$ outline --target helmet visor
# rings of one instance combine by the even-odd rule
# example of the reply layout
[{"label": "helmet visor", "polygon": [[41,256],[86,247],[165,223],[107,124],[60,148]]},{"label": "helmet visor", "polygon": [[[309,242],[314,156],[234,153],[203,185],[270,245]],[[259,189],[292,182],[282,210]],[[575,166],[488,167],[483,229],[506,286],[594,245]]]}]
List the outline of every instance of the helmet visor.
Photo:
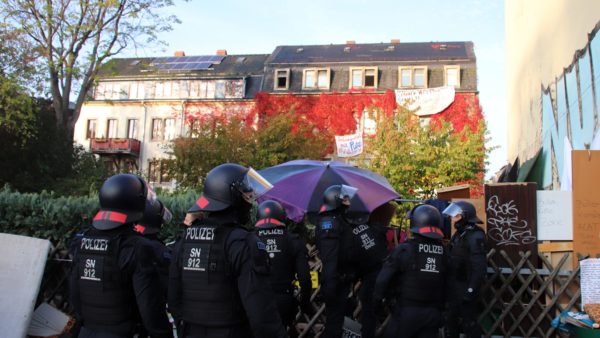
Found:
[{"label": "helmet visor", "polygon": [[454,217],[460,214],[462,214],[463,210],[459,206],[454,203],[451,203],[447,208],[442,211],[442,214],[447,216]]},{"label": "helmet visor", "polygon": [[242,184],[238,183],[236,187],[240,193],[243,199],[248,203],[252,203],[259,197],[265,193],[273,187],[273,185],[257,172],[253,168],[249,168],[241,183]]},{"label": "helmet visor", "polygon": [[171,212],[168,208],[164,207],[162,213],[162,219],[164,223],[169,223],[172,219],[173,217]]},{"label": "helmet visor", "polygon": [[350,200],[355,196],[358,191],[358,189],[354,187],[345,185],[341,185],[340,196],[340,197],[343,201],[345,199]]}]

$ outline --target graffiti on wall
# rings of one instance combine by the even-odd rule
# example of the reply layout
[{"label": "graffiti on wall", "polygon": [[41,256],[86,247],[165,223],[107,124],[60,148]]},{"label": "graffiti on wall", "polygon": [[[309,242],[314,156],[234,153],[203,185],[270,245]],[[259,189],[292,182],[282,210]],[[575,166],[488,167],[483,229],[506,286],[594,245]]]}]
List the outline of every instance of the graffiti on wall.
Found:
[{"label": "graffiti on wall", "polygon": [[600,93],[600,37],[596,33],[597,29],[589,36],[589,40],[585,48],[576,52],[573,63],[566,68],[555,81],[542,91],[542,145],[543,149],[538,164],[543,167],[541,182],[542,187],[546,188],[563,176],[565,168],[565,140],[569,141],[572,149],[586,149],[593,140],[595,126],[597,121]]}]

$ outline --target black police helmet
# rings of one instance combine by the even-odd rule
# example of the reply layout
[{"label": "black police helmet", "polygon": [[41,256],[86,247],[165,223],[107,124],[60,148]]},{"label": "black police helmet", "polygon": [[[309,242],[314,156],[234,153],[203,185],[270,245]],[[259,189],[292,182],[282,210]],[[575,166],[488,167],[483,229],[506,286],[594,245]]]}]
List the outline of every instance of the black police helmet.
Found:
[{"label": "black police helmet", "polygon": [[141,220],[133,227],[136,231],[142,234],[147,235],[155,234],[159,232],[164,222],[168,222],[172,216],[170,212],[159,199],[153,201],[147,200],[143,216]]},{"label": "black police helmet", "polygon": [[148,188],[146,182],[138,176],[131,174],[120,174],[109,177],[103,184],[99,193],[100,210],[93,219],[92,226],[100,230],[108,230],[116,228],[124,224],[135,222],[141,219],[143,215],[148,195]]},{"label": "black police helmet", "polygon": [[342,199],[340,198],[341,190],[341,185],[333,185],[324,190],[323,197],[324,203],[319,212],[325,212],[334,210],[340,208],[342,205]]},{"label": "black police helmet", "polygon": [[257,211],[257,220],[270,219],[272,223],[278,223],[272,221],[273,219],[281,223],[285,222],[286,215],[285,211],[283,207],[279,202],[272,200],[266,200],[259,204]]},{"label": "black police helmet", "polygon": [[439,211],[433,206],[425,204],[421,204],[416,206],[409,212],[408,216],[410,220],[410,229],[413,234],[438,240],[443,238],[443,233],[441,229],[442,223],[442,217]]},{"label": "black police helmet", "polygon": [[209,171],[204,182],[203,194],[187,212],[193,212],[208,211],[206,212],[220,211],[230,207],[241,207],[251,202],[246,199],[246,195],[251,195],[253,190],[246,180],[246,175],[249,169],[240,165],[231,163],[226,163],[218,166]]},{"label": "black police helmet", "polygon": [[466,201],[457,201],[450,204],[443,212],[443,214],[453,217],[459,214],[461,214],[466,223],[478,223],[482,225],[483,221],[477,217],[475,207],[470,203]]}]

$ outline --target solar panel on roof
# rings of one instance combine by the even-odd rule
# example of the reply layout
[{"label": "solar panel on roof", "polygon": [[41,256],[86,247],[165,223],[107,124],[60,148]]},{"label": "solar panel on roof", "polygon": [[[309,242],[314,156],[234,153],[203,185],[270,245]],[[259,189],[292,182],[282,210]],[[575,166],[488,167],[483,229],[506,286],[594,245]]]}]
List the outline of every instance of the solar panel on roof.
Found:
[{"label": "solar panel on roof", "polygon": [[214,63],[218,63],[225,57],[219,56],[184,56],[180,57],[166,57],[154,58],[151,63],[156,69],[161,70],[192,70],[209,69]]}]

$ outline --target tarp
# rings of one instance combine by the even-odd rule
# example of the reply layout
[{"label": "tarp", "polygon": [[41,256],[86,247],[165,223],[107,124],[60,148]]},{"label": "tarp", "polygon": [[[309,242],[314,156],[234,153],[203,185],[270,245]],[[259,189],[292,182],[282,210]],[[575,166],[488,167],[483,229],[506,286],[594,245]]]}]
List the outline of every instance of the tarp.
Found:
[{"label": "tarp", "polygon": [[47,257],[51,246],[50,241],[29,237],[1,233],[0,238],[0,326],[2,330],[1,336],[5,338],[24,338],[30,323],[43,275]]}]

